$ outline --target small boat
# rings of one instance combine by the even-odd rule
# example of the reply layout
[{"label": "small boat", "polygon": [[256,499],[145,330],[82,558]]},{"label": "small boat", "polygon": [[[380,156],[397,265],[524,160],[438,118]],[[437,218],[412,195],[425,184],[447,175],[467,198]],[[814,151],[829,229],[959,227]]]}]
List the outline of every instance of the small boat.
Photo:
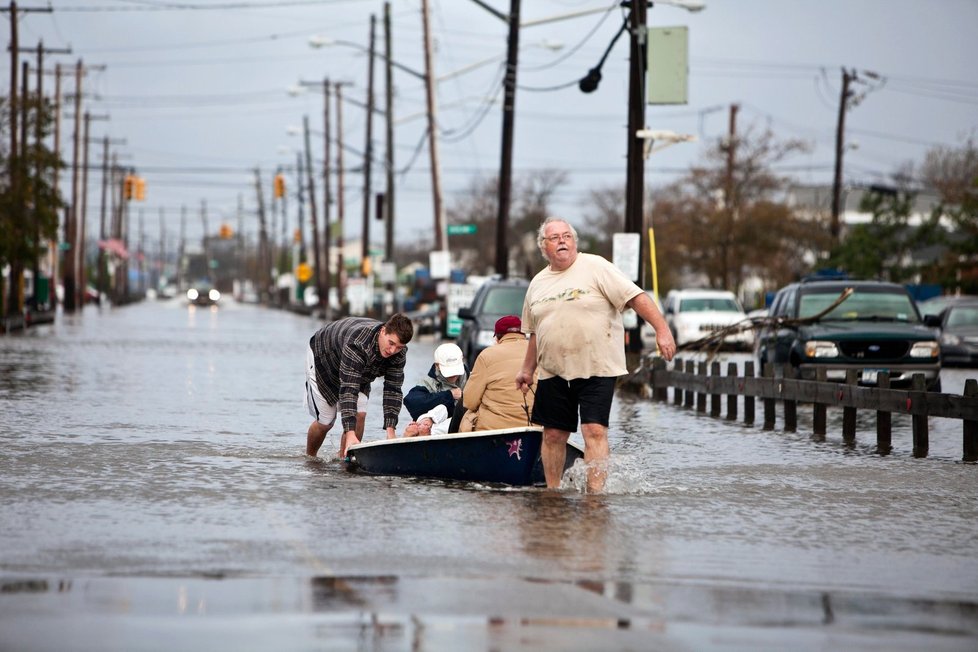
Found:
[{"label": "small boat", "polygon": [[[350,446],[348,450],[349,469],[353,471],[374,475],[407,476],[519,486],[546,485],[540,457],[543,428],[536,426],[373,441]],[[583,457],[583,449],[576,443],[568,442],[565,470]]]}]

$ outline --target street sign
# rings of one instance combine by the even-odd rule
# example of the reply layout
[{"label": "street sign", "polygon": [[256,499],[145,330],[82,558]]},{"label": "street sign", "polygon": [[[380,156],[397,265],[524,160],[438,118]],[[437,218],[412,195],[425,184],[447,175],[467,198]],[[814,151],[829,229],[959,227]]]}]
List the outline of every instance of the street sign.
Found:
[{"label": "street sign", "polygon": [[634,233],[613,233],[613,262],[628,278],[634,282],[639,280],[640,234]]},{"label": "street sign", "polygon": [[462,319],[458,317],[458,309],[465,307],[469,307],[476,294],[477,286],[467,283],[450,283],[448,287],[448,292],[446,304],[446,316],[447,320],[446,333],[447,337],[456,337],[460,333],[462,325]]},{"label": "street sign", "polygon": [[456,225],[447,225],[447,235],[463,235],[476,233],[477,229],[476,224],[456,224]]},{"label": "street sign", "polygon": [[450,252],[446,251],[431,251],[429,254],[429,266],[432,279],[445,279],[449,278],[451,269],[451,263]]},{"label": "street sign", "polygon": [[648,63],[647,82],[647,103],[656,105],[671,104],[688,104],[688,27],[656,27],[647,29],[647,59]]},{"label": "street sign", "polygon": [[311,266],[306,263],[300,263],[296,269],[296,276],[300,282],[304,283],[308,281],[312,276],[312,270]]}]

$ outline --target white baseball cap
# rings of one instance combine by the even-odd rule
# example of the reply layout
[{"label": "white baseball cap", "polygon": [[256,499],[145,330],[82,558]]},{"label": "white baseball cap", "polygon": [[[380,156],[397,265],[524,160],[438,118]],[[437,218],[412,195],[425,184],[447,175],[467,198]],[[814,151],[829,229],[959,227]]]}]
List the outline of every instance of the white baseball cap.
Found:
[{"label": "white baseball cap", "polygon": [[464,363],[462,351],[455,343],[446,343],[437,347],[434,353],[434,362],[438,364],[440,372],[443,377],[458,376],[464,374]]}]

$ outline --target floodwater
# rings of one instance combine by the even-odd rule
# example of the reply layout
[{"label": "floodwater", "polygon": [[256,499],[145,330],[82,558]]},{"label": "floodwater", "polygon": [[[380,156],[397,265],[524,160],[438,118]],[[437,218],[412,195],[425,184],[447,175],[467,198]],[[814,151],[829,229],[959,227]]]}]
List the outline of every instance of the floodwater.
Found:
[{"label": "floodwater", "polygon": [[[894,416],[893,454],[876,454],[874,415],[860,415],[857,445],[848,447],[841,440],[841,415],[831,411],[826,441],[810,440],[810,406],[799,406],[799,433],[769,432],[624,394],[617,396],[610,430],[612,457],[606,493],[586,495],[582,469],[571,470],[560,492],[354,475],[333,459],[339,434],[331,433],[318,460],[303,455],[307,417],[302,406],[304,352],[317,323],[307,317],[231,302],[214,309],[190,308],[176,300],[85,312],[23,334],[0,338],[0,650],[828,650],[975,650],[978,644],[978,465],[961,463],[961,422],[932,419],[929,458],[913,458],[909,420]],[[435,341],[420,337],[409,346],[408,385],[428,369]],[[379,381],[371,398],[366,440],[382,438]],[[976,370],[945,371],[944,391],[959,391]]]}]

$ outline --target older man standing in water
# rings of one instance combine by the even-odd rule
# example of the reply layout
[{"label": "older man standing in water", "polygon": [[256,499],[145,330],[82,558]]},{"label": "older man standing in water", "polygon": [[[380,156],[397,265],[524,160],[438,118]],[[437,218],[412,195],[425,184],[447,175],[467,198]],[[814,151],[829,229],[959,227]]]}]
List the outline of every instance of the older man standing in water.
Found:
[{"label": "older man standing in water", "polygon": [[653,301],[612,264],[600,256],[577,252],[577,231],[564,220],[551,217],[542,222],[538,232],[538,246],[549,265],[534,277],[528,288],[522,314],[523,330],[531,335],[521,371],[516,377],[516,384],[524,393],[529,391],[535,371],[539,374],[535,397],[532,421],[545,427],[541,455],[548,488],[559,488],[566,458],[566,443],[571,432],[577,431],[578,413],[585,444],[585,461],[588,465],[588,490],[599,491],[604,487],[609,450],[607,430],[617,376],[626,374],[622,312],[630,307],[654,328],[659,352],[667,360],[671,360],[676,350],[674,339],[662,315]]},{"label": "older man standing in water", "polygon": [[320,329],[311,337],[307,351],[305,404],[314,420],[308,428],[306,454],[316,456],[339,412],[343,430],[338,457],[345,457],[349,446],[361,441],[367,400],[372,380],[384,375],[383,413],[387,439],[394,438],[401,405],[407,344],[413,336],[413,325],[406,316],[396,313],[385,323],[372,319],[351,317],[332,322]]}]

